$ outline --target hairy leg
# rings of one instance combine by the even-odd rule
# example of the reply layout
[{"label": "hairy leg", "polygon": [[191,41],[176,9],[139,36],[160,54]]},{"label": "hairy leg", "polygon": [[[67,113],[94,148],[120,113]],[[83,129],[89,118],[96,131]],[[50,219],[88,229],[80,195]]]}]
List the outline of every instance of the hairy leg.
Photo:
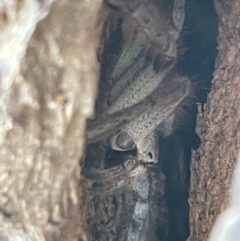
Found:
[{"label": "hairy leg", "polygon": [[[190,80],[184,77],[173,76],[172,80],[166,83],[161,86],[152,94],[152,98],[156,100],[155,104],[152,108],[148,108],[141,114],[137,117],[125,124],[121,129],[124,134],[125,132],[127,137],[133,140],[137,148],[138,153],[138,157],[141,161],[152,163],[156,163],[158,159],[158,146],[156,143],[156,137],[154,132],[159,125],[165,121],[171,120],[175,110],[179,107],[185,98],[191,95],[191,85]],[[112,141],[113,140],[117,140],[116,137],[112,137]],[[121,144],[115,142],[115,146]],[[112,142],[112,146],[114,149],[113,141]]]}]

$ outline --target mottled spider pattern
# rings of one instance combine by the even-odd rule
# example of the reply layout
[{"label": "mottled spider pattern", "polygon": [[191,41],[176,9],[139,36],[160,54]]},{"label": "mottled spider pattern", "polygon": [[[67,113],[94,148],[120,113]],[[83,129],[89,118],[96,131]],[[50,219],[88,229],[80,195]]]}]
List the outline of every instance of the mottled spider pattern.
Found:
[{"label": "mottled spider pattern", "polygon": [[[178,40],[180,32],[174,24],[171,11],[163,14],[161,10],[161,5],[156,1],[111,1],[108,3],[117,8],[121,13],[117,15],[118,31],[112,33],[108,40],[111,44],[105,43],[102,59],[102,67],[99,98],[96,107],[96,118],[89,124],[88,143],[88,148],[84,166],[82,170],[82,175],[92,181],[92,189],[95,194],[93,202],[97,205],[104,205],[101,209],[96,207],[96,221],[94,231],[98,240],[150,240],[167,239],[166,228],[167,224],[166,217],[167,210],[164,195],[164,177],[159,164],[158,168],[149,166],[158,163],[158,139],[155,131],[160,125],[164,133],[171,133],[174,118],[179,107],[192,92],[191,83],[187,77],[180,76],[173,70],[178,56]],[[149,226],[152,221],[159,224],[163,231],[158,236]],[[114,217],[110,210],[113,195],[115,199]],[[122,216],[129,208],[129,212],[124,223]],[[113,69],[104,68],[109,62]],[[113,40],[121,36],[119,44]],[[108,50],[114,47],[116,48],[112,53]],[[152,211],[153,205],[157,205],[156,210]],[[98,156],[93,155],[98,152]],[[110,152],[106,153],[107,148]],[[161,215],[157,214],[161,211]]]},{"label": "mottled spider pattern", "polygon": [[[183,71],[186,67],[185,62],[181,60],[181,43],[186,42],[181,33],[185,16],[185,0],[107,0],[105,5],[110,7],[110,17],[106,24],[103,35],[103,48],[101,52],[101,72],[99,90],[99,95],[96,105],[96,112],[95,119],[90,121],[88,127],[88,144],[82,174],[86,178],[92,182],[93,200],[96,212],[92,227],[95,237],[91,240],[127,240],[131,241],[162,240],[169,240],[166,231],[168,227],[168,210],[166,206],[165,187],[165,178],[162,170],[161,157],[163,144],[159,142],[160,138],[171,135],[176,129],[184,108],[189,112],[195,112],[195,88],[192,80]],[[188,176],[184,162],[184,144],[174,143],[179,149],[176,165],[179,169],[175,175],[180,189],[186,192],[186,180]],[[201,54],[206,54],[215,43],[215,35],[208,37]],[[213,66],[214,58],[207,59],[203,56],[200,63],[193,58],[193,64],[208,64],[201,66],[206,69],[210,62]],[[189,0],[188,5],[191,11],[192,4]],[[193,4],[198,4],[197,0],[192,0]],[[177,136],[178,141],[182,138]],[[210,69],[207,78],[209,79]]]},{"label": "mottled spider pattern", "polygon": [[[110,44],[106,43],[103,59],[110,64],[115,61],[112,70],[104,68],[107,64],[103,61],[102,66],[102,72],[100,84],[100,93],[96,108],[96,119],[89,124],[89,142],[94,142],[103,138],[110,138],[110,142],[113,149],[125,151],[137,147],[139,160],[149,163],[156,163],[158,158],[158,152],[156,149],[156,138],[154,131],[165,122],[168,122],[167,128],[172,127],[168,123],[173,121],[173,117],[177,112],[178,108],[187,97],[191,95],[192,89],[190,80],[186,77],[180,76],[174,71],[174,67],[177,57],[177,52],[169,54],[169,48],[177,51],[178,47],[178,38],[172,39],[172,30],[178,33],[174,35],[179,37],[179,32],[172,22],[172,15],[168,16],[170,20],[160,21],[158,25],[152,19],[150,22],[150,27],[144,26],[144,34],[150,38],[145,32],[149,27],[149,31],[154,32],[154,29],[161,30],[160,36],[164,37],[164,44],[167,42],[168,49],[157,47],[158,52],[154,51],[152,46],[142,46],[142,29],[135,26],[128,25],[129,15],[134,14],[143,5],[136,4],[136,11],[121,11],[123,12],[119,21],[119,31],[110,36]],[[148,1],[148,4],[144,5],[144,13],[150,11],[153,5],[157,1]],[[160,18],[161,12],[156,12],[157,7],[153,12],[153,16]],[[118,38],[122,37],[122,41],[117,45]],[[123,2],[121,9],[127,4]],[[165,133],[172,132],[165,129]],[[147,37],[146,42],[151,41]],[[128,146],[124,146],[126,142]]]}]

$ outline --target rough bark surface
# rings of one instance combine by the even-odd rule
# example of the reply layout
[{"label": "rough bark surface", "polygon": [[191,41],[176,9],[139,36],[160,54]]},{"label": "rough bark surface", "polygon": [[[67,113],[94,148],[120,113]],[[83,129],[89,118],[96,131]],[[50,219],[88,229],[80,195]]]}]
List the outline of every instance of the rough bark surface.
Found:
[{"label": "rough bark surface", "polygon": [[[35,10],[43,11],[46,4],[52,1],[14,0],[11,1],[0,1],[0,34],[1,44],[18,43],[27,45],[26,54],[23,48],[19,58],[11,63],[7,61],[17,54],[17,44],[10,47],[11,54],[1,51],[0,62],[0,79],[1,83],[0,96],[1,100],[0,113],[1,122],[0,175],[0,240],[27,240],[31,241],[50,240],[87,240],[85,231],[84,216],[79,210],[80,201],[83,194],[79,182],[80,177],[79,160],[83,153],[85,134],[86,119],[93,115],[99,72],[99,64],[97,56],[104,17],[103,0],[89,1],[60,0],[53,2],[46,18],[39,22],[34,33],[29,42],[31,32],[24,43],[21,38],[35,16]],[[12,64],[20,65],[10,74]],[[4,35],[9,30],[10,34],[4,39]],[[20,33],[13,32],[20,27]]]},{"label": "rough bark surface", "polygon": [[230,190],[229,188],[236,158],[238,154],[240,145],[240,114],[239,110],[240,96],[240,79],[239,75],[240,67],[239,63],[240,49],[239,40],[240,20],[240,2],[237,0],[233,1],[225,1],[221,9],[217,4],[220,18],[219,41],[219,54],[217,59],[212,88],[204,113],[198,115],[198,133],[201,137],[202,143],[200,148],[194,152],[191,170],[190,204],[191,208],[190,215],[191,234],[188,240],[194,241],[196,240],[200,241],[207,240],[209,233],[218,214],[224,210],[228,206]]},{"label": "rough bark surface", "polygon": [[[19,54],[18,62],[22,60],[21,64],[8,80],[3,82],[7,75],[6,66],[1,65],[0,86],[0,118],[1,123],[0,138],[0,240],[48,240],[88,240],[92,230],[87,230],[86,221],[92,218],[94,204],[90,202],[92,194],[87,191],[88,184],[86,180],[80,180],[79,173],[79,159],[83,153],[85,128],[86,120],[93,114],[97,82],[99,74],[99,64],[97,60],[97,54],[102,25],[105,16],[101,0],[90,1],[58,0],[52,4],[47,17],[39,23],[29,43],[24,57],[25,50]],[[190,211],[191,234],[188,241],[206,240],[217,215],[227,207],[229,195],[229,187],[235,162],[239,149],[240,134],[239,130],[240,116],[238,104],[240,100],[239,54],[240,50],[239,38],[240,20],[240,4],[238,0],[225,1],[220,17],[219,55],[214,76],[213,85],[204,113],[198,117],[198,132],[202,140],[202,145],[194,154],[191,170]],[[0,3],[0,30],[2,34],[8,28],[14,27],[15,21],[20,21],[19,14],[23,8],[28,10],[36,6],[29,4],[34,0],[9,0],[15,10],[9,10],[9,5],[3,0]],[[0,36],[1,43],[10,41],[9,36],[5,39]],[[0,64],[3,64],[2,50],[0,45]],[[35,1],[38,7],[39,2],[45,1]],[[42,16],[36,22],[40,20]]]}]

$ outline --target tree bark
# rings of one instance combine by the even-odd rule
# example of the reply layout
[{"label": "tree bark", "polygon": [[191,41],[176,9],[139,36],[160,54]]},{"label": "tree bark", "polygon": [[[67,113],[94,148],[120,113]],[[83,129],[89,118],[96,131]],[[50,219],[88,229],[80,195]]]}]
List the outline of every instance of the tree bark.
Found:
[{"label": "tree bark", "polygon": [[[97,82],[99,75],[99,64],[97,58],[102,27],[105,16],[101,0],[89,1],[81,0],[77,1],[59,0],[53,3],[46,18],[39,23],[30,41],[31,32],[20,42],[22,50],[18,52],[10,43],[11,38],[19,42],[19,35],[13,36],[10,30],[19,25],[27,27],[35,11],[44,11],[46,1],[25,1],[11,0],[15,9],[9,10],[5,3],[0,1],[0,37],[2,45],[0,56],[1,85],[0,90],[1,147],[0,156],[0,240],[87,240],[88,232],[85,221],[87,214],[84,208],[90,198],[79,183],[79,160],[84,150],[86,119],[92,116],[97,92]],[[193,154],[190,197],[190,217],[191,233],[189,240],[206,240],[217,215],[227,207],[229,200],[229,187],[239,146],[240,134],[239,130],[240,116],[238,104],[240,100],[239,56],[240,51],[239,38],[240,8],[238,0],[228,0],[220,9],[219,54],[214,75],[213,86],[204,113],[198,115],[198,132],[202,140],[201,147]],[[14,50],[20,57],[11,59],[14,54],[5,53],[5,51]],[[23,9],[29,18],[24,22],[21,16]],[[41,12],[36,22],[44,17]],[[8,68],[12,63],[15,69]],[[26,55],[23,44],[27,46]],[[21,36],[26,29],[22,28]],[[88,185],[82,181],[81,185]]]},{"label": "tree bark", "polygon": [[83,193],[79,184],[80,176],[79,159],[83,153],[85,139],[86,119],[93,115],[99,74],[99,64],[97,56],[104,19],[103,0],[89,1],[59,0],[53,3],[46,18],[39,22],[32,37],[31,36],[37,22],[45,16],[51,1],[17,0],[11,1],[0,1],[0,35],[1,43],[0,64],[1,98],[0,113],[1,127],[0,174],[0,240],[29,240],[33,241],[48,240],[87,240],[84,215],[78,211]]},{"label": "tree bark", "polygon": [[240,50],[239,40],[240,6],[237,0],[231,1],[223,1],[223,5],[216,4],[219,14],[219,51],[214,74],[213,85],[204,112],[198,114],[197,131],[201,138],[202,142],[200,147],[193,155],[191,167],[191,181],[190,196],[189,200],[190,204],[190,218],[191,234],[188,240],[196,240],[200,241],[207,240],[210,231],[219,213],[227,208],[229,201],[231,179],[237,155],[239,151],[240,135],[239,128],[240,114],[239,110],[240,96],[239,58]]}]

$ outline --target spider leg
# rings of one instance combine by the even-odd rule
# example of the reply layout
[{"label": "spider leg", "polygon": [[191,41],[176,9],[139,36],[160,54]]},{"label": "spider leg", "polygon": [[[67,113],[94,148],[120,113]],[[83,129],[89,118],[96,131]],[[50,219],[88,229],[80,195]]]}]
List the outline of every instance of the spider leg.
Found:
[{"label": "spider leg", "polygon": [[154,164],[158,162],[159,154],[158,138],[154,131],[150,133],[150,134],[143,138],[138,139],[135,143],[137,147],[137,150],[138,158],[148,164]]},{"label": "spider leg", "polygon": [[136,167],[137,159],[135,158],[130,158],[126,160],[123,163],[113,167],[106,169],[101,169],[92,167],[90,168],[83,168],[82,173],[83,176],[88,179],[94,181],[108,181],[108,179],[111,183],[111,180],[123,174],[124,175]]},{"label": "spider leg", "polygon": [[138,152],[138,156],[139,160],[144,160],[144,162],[149,164],[153,164],[158,162],[159,151],[158,146],[158,138],[154,132],[150,133],[147,137],[141,138],[134,143],[133,139],[128,135],[124,132],[121,132],[119,135],[113,136],[110,140],[111,147],[115,150],[122,151],[127,151],[127,150],[135,148],[137,146],[138,149],[142,151]]},{"label": "spider leg", "polygon": [[[144,40],[147,44],[151,43],[152,46],[157,50],[161,52],[165,55],[171,58],[175,58],[177,55],[176,39],[177,40],[179,36],[179,30],[181,30],[183,24],[182,23],[184,19],[185,15],[185,11],[179,11],[178,4],[179,0],[168,2],[169,5],[173,5],[172,7],[176,12],[173,16],[169,7],[163,6],[156,1],[148,0],[135,0],[131,1],[107,0],[108,4],[118,8],[124,13],[131,17],[137,26],[140,32],[146,36]],[[177,20],[181,21],[180,28]],[[169,18],[166,21],[166,15]],[[173,24],[177,23],[177,27]],[[178,13],[181,12],[181,14]]]},{"label": "spider leg", "polygon": [[[138,159],[137,156],[132,154],[132,152],[118,152],[114,155],[110,154],[110,156],[106,155],[106,151],[108,146],[106,145],[106,141],[103,141],[89,145],[87,151],[87,155],[85,159],[84,165],[82,169],[81,174],[86,178],[93,181],[111,183],[106,185],[111,185],[112,181],[120,179],[124,177],[131,177],[136,175],[141,172],[143,168]],[[115,158],[117,160],[111,160]],[[117,184],[118,187],[121,184]]]},{"label": "spider leg", "polygon": [[[170,72],[169,76],[160,83],[156,90],[149,96],[137,105],[141,105],[143,109],[142,113],[133,119],[128,121],[122,128],[122,133],[114,135],[110,138],[111,147],[115,150],[125,151],[133,148],[137,145],[138,155],[139,159],[144,161],[148,163],[156,163],[158,159],[158,148],[157,139],[155,135],[155,131],[158,126],[165,121],[171,122],[174,115],[174,112],[184,99],[189,95],[191,91],[191,87],[190,80],[184,77],[178,76],[173,76]],[[124,116],[128,116],[129,110],[136,111],[136,104],[131,108],[124,109]],[[152,108],[148,108],[148,105],[152,104]],[[159,77],[157,75],[155,78]]]},{"label": "spider leg", "polygon": [[[131,140],[136,144],[139,159],[147,163],[156,163],[158,160],[158,147],[157,138],[155,132],[156,128],[162,123],[172,119],[175,114],[174,114],[177,109],[185,99],[191,95],[192,88],[191,83],[189,79],[185,77],[174,76],[170,76],[155,90],[149,98],[152,98],[153,104],[152,108],[146,108],[144,112],[135,118],[131,121],[127,122],[121,129],[122,133],[125,133],[125,140],[123,137],[121,142],[119,144],[119,138],[116,138],[116,136],[111,137],[110,143],[112,144],[112,148],[117,149],[116,146],[119,148],[125,145],[126,138]],[[148,97],[144,100],[147,101]]]},{"label": "spider leg", "polygon": [[112,192],[124,186],[131,186],[131,179],[138,175],[139,175],[145,172],[146,168],[145,166],[141,164],[137,164],[133,169],[129,170],[128,170],[120,175],[116,176],[110,180],[103,180],[100,182],[94,182],[92,187],[94,192],[100,193],[104,193],[104,194],[108,192]]}]

